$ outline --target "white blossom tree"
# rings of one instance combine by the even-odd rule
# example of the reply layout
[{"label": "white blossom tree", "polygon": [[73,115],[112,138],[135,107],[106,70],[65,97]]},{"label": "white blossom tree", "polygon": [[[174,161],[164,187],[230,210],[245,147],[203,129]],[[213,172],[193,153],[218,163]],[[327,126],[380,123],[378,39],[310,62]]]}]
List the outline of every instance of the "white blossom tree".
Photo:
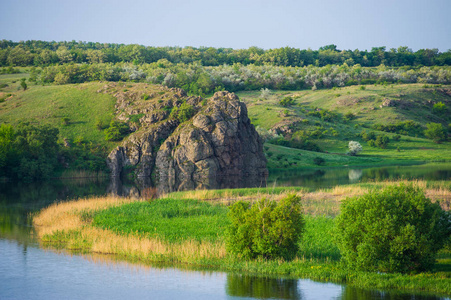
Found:
[{"label": "white blossom tree", "polygon": [[348,154],[354,156],[356,155],[363,150],[361,144],[355,141],[350,141],[348,146],[349,150]]}]

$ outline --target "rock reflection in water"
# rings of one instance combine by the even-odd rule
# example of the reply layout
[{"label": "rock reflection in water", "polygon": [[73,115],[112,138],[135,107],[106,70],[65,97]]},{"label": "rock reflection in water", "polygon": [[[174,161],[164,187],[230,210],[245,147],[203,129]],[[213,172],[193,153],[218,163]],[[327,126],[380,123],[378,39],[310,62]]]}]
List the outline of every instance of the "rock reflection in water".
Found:
[{"label": "rock reflection in water", "polygon": [[149,177],[140,177],[131,182],[124,181],[119,177],[112,177],[106,193],[111,195],[127,197],[152,199],[164,194],[179,191],[215,189],[240,188],[266,187],[266,176],[256,177],[249,176],[244,178],[239,176],[222,176],[210,181],[198,182],[189,181],[177,182],[172,178],[168,178],[161,180],[155,185]]}]

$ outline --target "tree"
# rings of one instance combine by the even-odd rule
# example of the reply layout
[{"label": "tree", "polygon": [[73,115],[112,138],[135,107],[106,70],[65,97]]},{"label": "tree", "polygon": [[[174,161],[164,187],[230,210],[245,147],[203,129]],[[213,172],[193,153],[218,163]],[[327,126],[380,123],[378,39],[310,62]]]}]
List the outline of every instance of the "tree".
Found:
[{"label": "tree", "polygon": [[24,91],[27,89],[27,85],[25,81],[26,81],[26,78],[22,78],[20,84]]},{"label": "tree", "polygon": [[253,204],[241,201],[237,202],[231,206],[228,215],[231,222],[227,230],[226,239],[226,244],[227,250],[238,256],[245,258],[252,258],[261,257],[269,259],[276,258],[292,259],[296,254],[298,250],[298,243],[301,237],[304,226],[304,222],[302,210],[300,204],[300,198],[294,195],[290,195],[278,202],[264,198]]},{"label": "tree", "polygon": [[104,131],[105,136],[105,140],[110,141],[119,141],[123,139],[128,132],[129,134],[129,126],[125,123],[120,122],[115,120],[112,120],[109,127]]},{"label": "tree", "polygon": [[263,88],[261,89],[261,93],[260,97],[263,99],[267,100],[269,97],[271,93],[271,91],[267,88]]},{"label": "tree", "polygon": [[349,198],[342,202],[339,215],[336,220],[336,240],[342,256],[342,261],[350,268],[366,271],[389,272],[397,272],[408,273],[429,270],[433,265],[436,254],[444,245],[451,235],[451,214],[443,210],[438,203],[432,203],[430,199],[426,198],[423,191],[417,187],[402,184],[398,186],[389,186],[379,192],[375,190],[358,198]]},{"label": "tree", "polygon": [[440,102],[433,104],[432,112],[437,115],[441,116],[446,114],[448,109],[447,108],[445,104],[441,102]]},{"label": "tree", "polygon": [[356,155],[363,150],[362,146],[358,142],[354,141],[350,141],[348,145],[349,151],[349,155],[354,156]]},{"label": "tree", "polygon": [[440,123],[429,123],[425,126],[427,126],[427,128],[424,132],[425,136],[431,139],[436,143],[440,143],[447,140],[447,135],[445,127]]}]

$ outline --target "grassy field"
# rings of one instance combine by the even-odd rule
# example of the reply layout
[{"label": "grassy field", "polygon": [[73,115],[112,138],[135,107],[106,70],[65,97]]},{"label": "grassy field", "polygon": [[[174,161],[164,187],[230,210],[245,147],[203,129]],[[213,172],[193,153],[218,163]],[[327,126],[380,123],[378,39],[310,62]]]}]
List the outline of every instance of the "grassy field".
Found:
[{"label": "grassy field", "polygon": [[[320,165],[330,167],[348,165],[357,165],[361,166],[407,164],[436,161],[449,161],[451,157],[451,146],[449,142],[437,144],[421,135],[406,135],[400,134],[399,140],[395,139],[398,133],[383,132],[371,129],[374,124],[394,124],[404,121],[413,121],[423,126],[430,122],[442,123],[446,127],[450,121],[448,116],[434,114],[432,109],[433,103],[443,102],[449,105],[450,97],[447,93],[449,86],[432,86],[417,84],[409,85],[369,85],[364,87],[354,86],[326,90],[306,91],[273,91],[270,97],[266,99],[260,99],[260,91],[238,92],[239,98],[247,104],[250,118],[255,126],[268,130],[278,125],[287,125],[293,129],[293,133],[297,130],[303,130],[310,134],[315,132],[321,136],[309,138],[325,152],[314,152],[289,148],[265,143],[265,149],[269,169],[290,169],[310,167],[319,167],[314,162],[314,158],[320,157],[325,161]],[[361,131],[374,132],[379,135],[386,135],[391,140],[385,149],[370,146],[360,137]],[[344,156],[348,150],[348,144],[350,140],[358,141],[363,147],[363,151],[356,157]],[[318,109],[327,110],[333,113],[330,119],[324,119],[313,114]],[[284,107],[278,103],[286,97],[294,98],[294,104]],[[353,113],[353,118],[348,120],[345,116],[349,113]],[[391,103],[390,106],[384,106],[384,103]]]},{"label": "grassy field", "polygon": [[[80,138],[85,141],[103,145],[108,145],[104,138],[104,134],[96,126],[96,122],[99,121],[108,124],[114,115],[114,107],[116,100],[113,96],[106,94],[95,92],[105,84],[99,83],[91,83],[75,85],[61,85],[41,86],[28,83],[28,89],[24,91],[15,88],[18,83],[13,83],[15,77],[25,76],[22,74],[0,75],[0,84],[5,83],[10,86],[6,89],[2,89],[2,94],[13,94],[0,105],[0,122],[15,125],[19,122],[29,122],[37,124],[49,124],[59,129],[61,139],[67,138],[70,142]],[[67,126],[63,121],[63,117],[68,119]]]},{"label": "grassy field", "polygon": [[[382,274],[352,271],[340,264],[340,254],[334,240],[334,217],[339,211],[339,202],[348,196],[357,196],[393,182],[383,182],[371,184],[356,185],[316,191],[308,191],[304,189],[289,188],[270,190],[251,189],[247,191],[241,190],[234,193],[230,190],[202,191],[169,194],[162,199],[150,201],[134,201],[116,198],[94,198],[55,204],[43,210],[32,219],[42,244],[49,247],[62,247],[83,252],[114,254],[127,260],[143,262],[159,262],[188,265],[198,269],[207,268],[266,276],[288,276],[344,283],[363,288],[378,289],[395,289],[404,291],[433,293],[443,295],[451,295],[451,251],[443,250],[439,253],[436,264],[431,272],[410,275],[396,274]],[[290,193],[296,193],[301,196],[306,222],[305,231],[301,240],[297,257],[291,261],[258,259],[254,260],[243,260],[230,255],[225,250],[224,233],[228,223],[227,214],[229,204],[239,199],[251,201],[264,197],[279,199]],[[451,199],[451,192],[447,182],[437,182],[433,183],[417,181],[416,184],[425,188],[427,196],[435,199],[447,199],[446,203],[442,200],[442,206],[449,206]],[[191,200],[193,197],[209,201]]]}]

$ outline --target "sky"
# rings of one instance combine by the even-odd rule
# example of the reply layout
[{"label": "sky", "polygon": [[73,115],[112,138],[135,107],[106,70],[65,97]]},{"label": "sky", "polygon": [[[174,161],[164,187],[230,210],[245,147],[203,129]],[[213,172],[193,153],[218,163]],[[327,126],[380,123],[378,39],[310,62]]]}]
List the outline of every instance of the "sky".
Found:
[{"label": "sky", "polygon": [[239,49],[254,46],[265,49],[288,47],[315,50],[322,46],[334,44],[341,50],[369,50],[373,47],[397,48],[401,46],[407,46],[413,50],[438,48],[442,53],[451,49],[451,0],[270,0],[130,0],[126,1],[110,0],[0,0],[1,13],[0,22],[0,39],[16,41],[34,40],[55,41],[85,41],[106,43],[137,44],[148,46],[166,46],[221,47]]}]

